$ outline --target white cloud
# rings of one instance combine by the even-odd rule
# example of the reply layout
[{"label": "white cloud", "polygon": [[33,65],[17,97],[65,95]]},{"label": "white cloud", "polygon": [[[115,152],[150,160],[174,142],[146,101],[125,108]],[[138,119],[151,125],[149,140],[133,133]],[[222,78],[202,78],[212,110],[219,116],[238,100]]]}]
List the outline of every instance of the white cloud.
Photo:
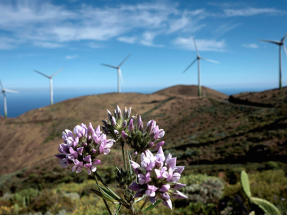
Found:
[{"label": "white cloud", "polygon": [[137,38],[135,37],[119,37],[118,40],[119,41],[132,44],[135,43]]},{"label": "white cloud", "polygon": [[157,45],[153,44],[153,41],[155,37],[156,37],[158,33],[152,32],[144,32],[142,36],[142,39],[140,41],[141,44],[146,46],[161,47],[164,45]]},{"label": "white cloud", "polygon": [[224,11],[225,15],[230,17],[241,16],[250,16],[262,14],[269,14],[274,15],[283,13],[281,12],[283,11],[279,10],[272,8],[258,8],[248,7],[250,8],[236,9],[225,9]]},{"label": "white cloud", "polygon": [[73,59],[78,58],[78,55],[69,55],[65,57],[67,58],[65,59],[69,60]]},{"label": "white cloud", "polygon": [[[201,51],[219,51],[221,52],[225,50],[226,45],[224,40],[219,41],[213,40],[200,39],[196,39],[196,41],[197,49]],[[181,37],[177,37],[173,42],[173,44],[179,47],[184,49],[195,50],[193,39],[193,37],[185,38]]]},{"label": "white cloud", "polygon": [[[35,45],[50,48],[55,47],[59,44],[66,42],[86,40],[101,41],[107,41],[113,38],[117,37],[119,41],[133,43],[139,42],[143,45],[158,46],[152,42],[155,37],[182,31],[187,31],[191,29],[197,29],[198,22],[202,17],[204,13],[204,9],[184,11],[179,10],[176,3],[163,2],[147,3],[140,3],[132,5],[123,4],[118,7],[96,7],[83,4],[77,9],[70,10],[64,6],[53,5],[49,2],[22,0],[16,0],[15,3],[0,3],[0,29],[9,32],[15,38],[20,38]],[[134,39],[128,35],[132,32],[136,32],[139,34],[134,37],[143,37],[140,39]],[[146,32],[160,32],[160,34],[153,34],[152,38]]]},{"label": "white cloud", "polygon": [[46,48],[56,48],[63,47],[63,45],[58,43],[44,42],[35,42],[34,45]]},{"label": "white cloud", "polygon": [[259,48],[260,47],[256,44],[254,43],[250,43],[252,44],[242,44],[243,47],[257,49],[255,48]]}]

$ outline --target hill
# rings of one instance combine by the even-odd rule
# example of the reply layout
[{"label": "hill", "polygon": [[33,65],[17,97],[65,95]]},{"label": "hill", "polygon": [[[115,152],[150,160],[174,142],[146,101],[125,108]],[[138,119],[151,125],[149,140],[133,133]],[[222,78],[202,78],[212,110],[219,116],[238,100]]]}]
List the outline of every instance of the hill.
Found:
[{"label": "hill", "polygon": [[[196,85],[178,85],[170,87],[169,87],[159,91],[155,92],[154,94],[179,96],[183,96],[196,97],[197,99],[198,93],[198,86]],[[228,97],[227,95],[222,93],[203,86],[201,87],[202,93],[202,97],[207,97],[217,99],[227,99]]]},{"label": "hill", "polygon": [[[287,126],[286,107],[287,87],[280,91],[265,91],[267,97],[274,94],[273,106],[265,108],[249,105],[240,105],[227,102],[227,96],[208,88],[203,88],[206,93],[204,98],[196,98],[196,86],[181,86],[167,88],[152,94],[125,93],[119,94],[113,93],[81,97],[61,102],[54,105],[45,107],[30,111],[16,118],[0,119],[0,145],[1,149],[0,160],[0,174],[10,173],[30,166],[43,172],[48,172],[58,165],[58,160],[52,156],[57,153],[57,147],[62,142],[61,134],[64,129],[73,129],[75,125],[82,123],[87,124],[91,121],[94,127],[100,124],[102,119],[107,119],[106,109],[113,110],[118,105],[122,108],[132,106],[132,114],[141,114],[145,124],[149,119],[153,119],[167,132],[164,138],[166,142],[165,149],[178,157],[179,163],[185,165],[196,164],[235,163],[258,162],[272,160],[287,161]],[[269,101],[260,92],[236,95],[232,97],[260,103]],[[121,160],[120,150],[114,147],[113,156],[108,156],[103,161],[103,165],[108,166]],[[189,89],[195,91],[189,94]]]}]

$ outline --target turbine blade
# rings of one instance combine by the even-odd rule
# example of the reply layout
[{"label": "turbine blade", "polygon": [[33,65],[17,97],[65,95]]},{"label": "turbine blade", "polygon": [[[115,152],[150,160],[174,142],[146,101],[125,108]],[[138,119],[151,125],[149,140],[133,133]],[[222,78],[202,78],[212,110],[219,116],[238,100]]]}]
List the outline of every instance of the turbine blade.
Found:
[{"label": "turbine blade", "polygon": [[283,44],[287,36],[287,32],[285,35],[281,40],[281,41]]},{"label": "turbine blade", "polygon": [[284,45],[283,43],[283,48],[286,55],[287,57],[287,51],[285,46]]},{"label": "turbine blade", "polygon": [[281,42],[268,40],[258,39],[261,41],[275,44],[279,45],[280,43]]},{"label": "turbine blade", "polygon": [[130,54],[119,64],[118,68],[119,67],[129,58],[131,54]]},{"label": "turbine blade", "polygon": [[63,68],[61,69],[52,75],[50,76],[53,77],[54,76],[63,70],[65,68]]},{"label": "turbine blade", "polygon": [[2,84],[1,79],[0,81],[1,88],[3,91],[4,88]]},{"label": "turbine blade", "polygon": [[101,65],[113,68],[117,69],[117,67],[110,65],[101,63]]},{"label": "turbine blade", "polygon": [[48,78],[49,78],[51,77],[43,73],[36,70],[34,70],[35,72],[44,76]]},{"label": "turbine blade", "polygon": [[196,44],[194,36],[193,38],[194,44],[197,54],[198,57],[199,55],[198,50]]},{"label": "turbine blade", "polygon": [[18,91],[8,90],[10,89],[5,89],[6,92],[15,93],[20,93]]},{"label": "turbine blade", "polygon": [[221,63],[213,60],[212,60],[204,58],[201,57],[201,59],[214,63],[219,64]]},{"label": "turbine blade", "polygon": [[121,70],[119,70],[120,78],[124,86],[124,81],[122,75]]},{"label": "turbine blade", "polygon": [[183,71],[184,74],[195,62],[196,62],[197,58]]}]

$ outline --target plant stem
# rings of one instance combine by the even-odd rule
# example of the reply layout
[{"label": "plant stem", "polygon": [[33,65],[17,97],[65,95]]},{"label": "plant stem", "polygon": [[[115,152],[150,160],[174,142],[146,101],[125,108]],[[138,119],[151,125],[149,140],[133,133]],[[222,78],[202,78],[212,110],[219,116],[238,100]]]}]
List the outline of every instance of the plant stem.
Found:
[{"label": "plant stem", "polygon": [[141,210],[142,210],[148,201],[149,199],[147,196],[143,204],[140,209]]},{"label": "plant stem", "polygon": [[96,178],[100,180],[103,185],[107,188],[108,188],[108,186],[102,179],[97,172],[98,171],[94,172],[96,176]]},{"label": "plant stem", "polygon": [[[103,199],[105,205],[110,215],[112,215],[112,214],[107,203],[105,199]],[[97,186],[98,184],[98,176],[99,176],[95,171],[96,175],[96,178],[95,176]],[[99,178],[101,181],[103,183],[101,179],[102,178]]]},{"label": "plant stem", "polygon": [[122,144],[122,150],[124,165],[126,171],[127,169],[126,159],[124,147],[124,142],[120,143]]}]

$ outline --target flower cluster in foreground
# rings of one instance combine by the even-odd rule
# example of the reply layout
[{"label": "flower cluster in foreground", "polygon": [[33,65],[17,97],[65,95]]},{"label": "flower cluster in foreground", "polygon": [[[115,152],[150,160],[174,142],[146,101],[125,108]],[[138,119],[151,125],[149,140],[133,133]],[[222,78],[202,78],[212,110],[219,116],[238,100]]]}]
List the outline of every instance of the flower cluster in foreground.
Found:
[{"label": "flower cluster in foreground", "polygon": [[[133,207],[135,198],[142,197],[150,200],[152,204],[162,201],[164,205],[172,209],[172,205],[171,198],[180,199],[188,198],[183,194],[177,190],[187,185],[178,183],[185,166],[176,166],[176,162],[177,158],[169,154],[165,157],[162,148],[164,141],[160,140],[165,136],[165,131],[158,126],[154,120],[148,121],[145,129],[140,115],[131,116],[131,106],[129,109],[125,108],[123,114],[118,105],[113,114],[108,110],[108,120],[103,120],[102,133],[99,126],[95,130],[91,123],[87,126],[82,123],[74,128],[73,132],[66,129],[62,134],[63,142],[58,148],[60,154],[54,155],[61,160],[60,165],[66,169],[69,165],[73,165],[72,172],[80,173],[84,167],[89,175],[97,170],[96,166],[102,162],[96,157],[101,154],[107,155],[115,142],[120,143],[125,167],[117,168],[116,180],[119,184],[118,187],[122,189],[124,193],[124,199],[118,196],[105,184],[97,173],[95,173],[105,187],[102,187],[101,192],[95,190],[91,190],[105,200],[115,201],[130,209],[133,215],[135,211]],[[135,157],[135,161],[132,161],[131,155],[125,152],[125,144],[128,144],[134,152]],[[141,164],[136,163],[139,154],[141,154]],[[129,168],[126,164],[126,153],[129,157]],[[159,151],[154,156],[150,150]],[[127,192],[127,188],[136,192],[135,196],[132,191]],[[107,140],[107,135],[112,138]],[[146,200],[142,207],[146,204]],[[109,209],[106,203],[107,210]]]},{"label": "flower cluster in foreground", "polygon": [[169,154],[165,157],[161,145],[158,151],[155,156],[148,150],[141,154],[141,165],[133,161],[130,161],[132,167],[134,171],[138,177],[138,183],[134,182],[128,188],[136,192],[135,197],[140,197],[144,195],[144,194],[148,196],[151,203],[154,204],[158,198],[163,200],[163,204],[171,209],[172,209],[172,203],[170,199],[172,197],[176,199],[183,199],[188,198],[183,194],[177,190],[185,186],[185,184],[177,183],[181,176],[182,171],[184,170],[184,166],[176,166],[176,158]]},{"label": "flower cluster in foreground", "polygon": [[71,130],[66,129],[62,134],[62,137],[64,141],[58,148],[58,150],[61,154],[54,155],[58,158],[61,159],[60,163],[61,167],[66,168],[70,165],[75,165],[71,168],[73,172],[79,173],[82,171],[82,167],[86,169],[89,175],[97,169],[95,165],[101,164],[101,160],[95,158],[101,154],[107,155],[110,151],[110,149],[115,141],[112,139],[107,139],[106,135],[100,131],[100,127],[99,125],[95,131],[91,123],[90,123],[88,127],[82,123],[81,125],[77,125],[74,129],[74,135]]}]

